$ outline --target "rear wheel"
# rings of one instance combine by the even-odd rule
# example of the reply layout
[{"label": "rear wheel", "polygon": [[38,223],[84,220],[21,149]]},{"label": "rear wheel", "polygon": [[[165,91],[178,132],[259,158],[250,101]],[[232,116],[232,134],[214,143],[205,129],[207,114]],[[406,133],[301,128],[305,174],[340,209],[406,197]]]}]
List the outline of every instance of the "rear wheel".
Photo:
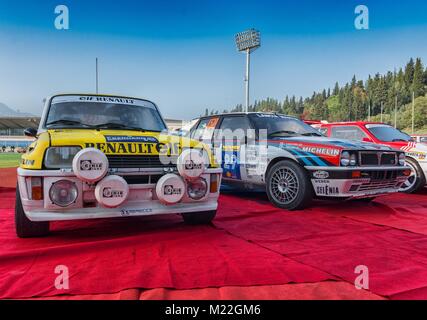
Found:
[{"label": "rear wheel", "polygon": [[18,184],[16,189],[15,218],[15,223],[16,233],[18,237],[22,238],[39,237],[46,236],[49,232],[49,222],[34,222],[28,219],[23,209]]},{"label": "rear wheel", "polygon": [[190,213],[183,213],[182,216],[185,223],[188,224],[193,225],[208,224],[213,220],[216,215],[217,210],[213,210],[213,211],[202,212]]},{"label": "rear wheel", "polygon": [[414,159],[407,158],[406,161],[406,165],[407,165],[412,168],[411,169],[411,174],[402,186],[399,191],[401,192],[408,193],[412,193],[416,191],[425,185],[426,181],[423,173],[421,169]]},{"label": "rear wheel", "polygon": [[267,195],[270,201],[277,207],[289,210],[297,210],[302,209],[310,205],[313,198],[313,191],[311,183],[307,173],[303,168],[294,162],[289,160],[282,160],[272,166],[267,173],[266,186]]}]

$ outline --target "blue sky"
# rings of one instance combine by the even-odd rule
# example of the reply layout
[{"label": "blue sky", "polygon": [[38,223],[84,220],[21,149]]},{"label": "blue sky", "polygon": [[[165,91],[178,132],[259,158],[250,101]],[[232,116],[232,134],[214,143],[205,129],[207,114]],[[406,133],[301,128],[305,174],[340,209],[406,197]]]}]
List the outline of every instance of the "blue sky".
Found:
[{"label": "blue sky", "polygon": [[[256,1],[226,0],[137,1],[123,0],[112,3],[105,1],[24,1],[16,2],[0,0],[0,101],[20,110],[37,114],[41,112],[41,102],[44,96],[60,92],[91,92],[95,91],[94,70],[95,56],[100,58],[100,92],[148,98],[156,102],[166,117],[189,119],[203,113],[206,107],[220,109],[227,108],[244,101],[243,77],[245,64],[244,56],[235,50],[234,33],[253,27],[262,32],[262,47],[252,55],[251,100],[271,97],[282,99],[287,95],[311,95],[313,91],[333,86],[335,82],[344,83],[350,80],[353,74],[364,80],[370,73],[383,72],[403,66],[410,57],[420,57],[427,61],[427,2],[423,0],[393,1]],[[368,5],[370,13],[370,30],[356,30],[354,26],[354,8],[360,4]],[[56,30],[54,7],[61,4],[67,5],[70,11],[70,30]]]}]

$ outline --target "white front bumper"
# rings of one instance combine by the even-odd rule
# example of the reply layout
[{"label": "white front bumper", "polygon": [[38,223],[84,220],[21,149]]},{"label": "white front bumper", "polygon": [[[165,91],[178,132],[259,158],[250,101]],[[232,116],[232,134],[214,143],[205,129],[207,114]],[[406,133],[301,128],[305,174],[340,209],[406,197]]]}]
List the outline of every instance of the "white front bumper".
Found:
[{"label": "white front bumper", "polygon": [[[186,194],[180,203],[169,205],[165,205],[158,200],[155,193],[155,184],[131,184],[128,198],[124,204],[116,208],[106,208],[99,205],[94,196],[94,186],[89,185],[81,181],[70,171],[52,170],[27,170],[18,168],[18,181],[21,199],[24,211],[28,218],[32,221],[54,221],[122,217],[185,213],[202,212],[216,210],[219,196],[219,191],[211,193],[209,189],[206,196],[202,199],[197,201],[193,200]],[[51,203],[49,199],[48,191],[53,181],[65,178],[74,181],[78,187],[79,195],[75,203],[65,208],[61,208]],[[44,200],[32,200],[30,194],[30,186],[29,182],[31,177],[43,177]],[[221,182],[222,169],[218,168],[204,170],[202,177],[207,181],[209,187],[211,174],[216,174],[218,178],[218,187]],[[132,175],[130,171],[123,172],[115,172],[115,174],[124,175]],[[145,174],[159,173],[160,172],[148,171]],[[91,202],[95,207],[85,205]],[[142,174],[140,172],[134,174]]]}]

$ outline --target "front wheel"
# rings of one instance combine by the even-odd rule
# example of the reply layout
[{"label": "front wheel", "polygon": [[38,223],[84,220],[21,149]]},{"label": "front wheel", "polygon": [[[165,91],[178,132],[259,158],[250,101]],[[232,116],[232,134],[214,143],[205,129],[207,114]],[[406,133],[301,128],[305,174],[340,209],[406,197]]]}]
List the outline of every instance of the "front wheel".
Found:
[{"label": "front wheel", "polygon": [[415,160],[406,158],[406,165],[407,165],[412,168],[411,169],[411,174],[399,190],[401,192],[408,193],[412,193],[416,191],[425,185],[425,178],[423,173],[421,169],[418,165]]},{"label": "front wheel", "polygon": [[282,160],[272,166],[267,173],[266,186],[267,195],[270,201],[277,207],[289,210],[300,210],[310,205],[313,198],[313,191],[311,182],[306,171],[302,167],[290,160]]},{"label": "front wheel", "polygon": [[216,215],[217,210],[213,210],[213,211],[202,212],[188,213],[182,213],[183,221],[187,224],[193,225],[208,224],[213,220]]},{"label": "front wheel", "polygon": [[38,237],[46,236],[49,232],[49,222],[34,222],[28,219],[23,209],[18,184],[16,188],[15,211],[15,223],[16,233],[19,238],[23,238]]}]

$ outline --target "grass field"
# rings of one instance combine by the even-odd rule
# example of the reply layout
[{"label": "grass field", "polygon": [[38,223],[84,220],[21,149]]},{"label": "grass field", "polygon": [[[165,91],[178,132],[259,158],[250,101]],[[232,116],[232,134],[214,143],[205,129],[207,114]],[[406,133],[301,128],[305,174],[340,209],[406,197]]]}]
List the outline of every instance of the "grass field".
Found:
[{"label": "grass field", "polygon": [[16,167],[20,164],[19,163],[21,157],[21,154],[13,153],[0,153],[0,168],[7,168]]}]

